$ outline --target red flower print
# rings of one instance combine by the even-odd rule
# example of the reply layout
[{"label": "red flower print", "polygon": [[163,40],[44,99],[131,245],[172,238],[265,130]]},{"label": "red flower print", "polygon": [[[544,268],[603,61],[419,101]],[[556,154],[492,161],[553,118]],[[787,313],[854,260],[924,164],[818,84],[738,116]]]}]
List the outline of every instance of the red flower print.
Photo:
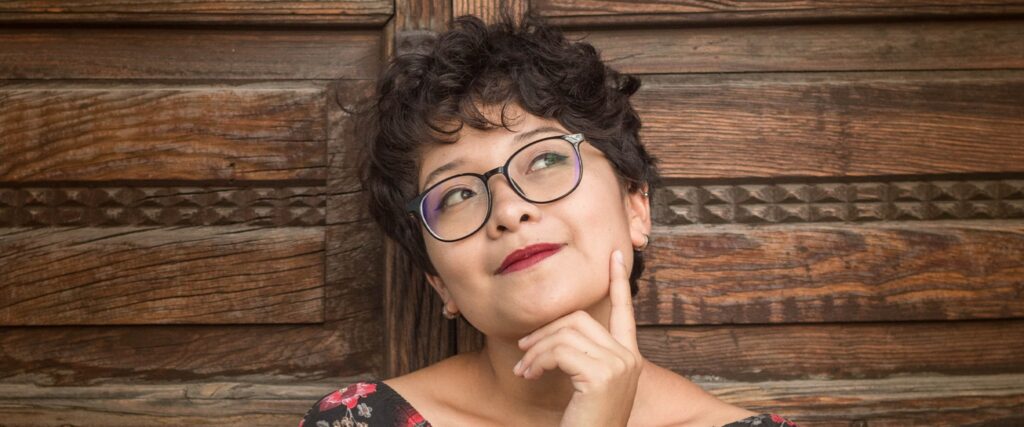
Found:
[{"label": "red flower print", "polygon": [[349,410],[357,406],[359,398],[367,396],[375,392],[377,387],[376,384],[360,382],[347,387],[341,395],[341,403],[344,403]]},{"label": "red flower print", "polygon": [[298,425],[298,427],[303,427],[304,423],[304,419],[300,420],[300,421]]},{"label": "red flower print", "polygon": [[783,424],[789,426],[796,426],[796,424],[780,416],[775,414],[771,414],[771,418],[773,422]]},{"label": "red flower print", "polygon": [[320,401],[319,406],[319,411],[324,412],[334,408],[341,404],[342,390],[338,390],[325,397]]},{"label": "red flower print", "polygon": [[412,413],[407,419],[406,423],[406,427],[414,427],[419,425],[424,422],[423,417],[417,412]]}]

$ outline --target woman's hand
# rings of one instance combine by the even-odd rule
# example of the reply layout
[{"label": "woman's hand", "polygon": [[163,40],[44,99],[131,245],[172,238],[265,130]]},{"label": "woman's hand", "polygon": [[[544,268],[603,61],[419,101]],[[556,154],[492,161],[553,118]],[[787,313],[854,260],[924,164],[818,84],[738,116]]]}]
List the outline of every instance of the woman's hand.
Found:
[{"label": "woman's hand", "polygon": [[616,249],[610,263],[610,286],[611,313],[608,331],[585,311],[580,310],[549,323],[520,340],[519,347],[526,352],[514,369],[514,373],[528,379],[540,377],[544,371],[558,368],[570,375],[575,391],[563,415],[561,426],[625,426],[630,416],[643,361],[637,346],[636,329],[628,277],[621,252]]}]

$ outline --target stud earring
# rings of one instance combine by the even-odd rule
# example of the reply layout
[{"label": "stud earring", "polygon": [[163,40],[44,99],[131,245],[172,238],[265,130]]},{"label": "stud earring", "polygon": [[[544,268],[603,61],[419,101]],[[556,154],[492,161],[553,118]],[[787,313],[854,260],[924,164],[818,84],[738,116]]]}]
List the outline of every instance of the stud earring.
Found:
[{"label": "stud earring", "polygon": [[647,247],[649,243],[649,237],[647,234],[643,234],[644,240],[643,244],[642,244],[634,249],[640,251],[644,251]]},{"label": "stud earring", "polygon": [[456,316],[457,318],[457,314],[454,314],[448,311],[446,303],[444,303],[442,307],[442,313],[444,317],[450,320],[455,318]]}]

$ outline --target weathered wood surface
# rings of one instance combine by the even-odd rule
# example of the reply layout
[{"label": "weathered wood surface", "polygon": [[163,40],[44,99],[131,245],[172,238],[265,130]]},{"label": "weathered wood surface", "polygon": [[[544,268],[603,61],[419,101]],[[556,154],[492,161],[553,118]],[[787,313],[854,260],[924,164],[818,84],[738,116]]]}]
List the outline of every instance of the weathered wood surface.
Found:
[{"label": "weathered wood surface", "polygon": [[947,221],[904,223],[773,225],[753,228],[739,225],[713,226],[656,227],[646,259],[648,267],[635,300],[638,323],[650,325],[928,320],[1003,318],[1024,317],[1024,221]]},{"label": "weathered wood surface", "polygon": [[60,185],[51,187],[35,186],[0,187],[0,227],[93,226],[210,226],[243,224],[253,226],[316,226],[325,224],[327,199],[325,187],[270,186],[260,185],[227,187],[205,186],[195,183],[191,186],[119,186],[107,183],[107,185],[89,187]]},{"label": "weathered wood surface", "polygon": [[323,320],[324,230],[319,227],[280,228],[240,227],[185,227],[175,228],[112,227],[106,228],[0,229],[0,325],[79,325],[215,323],[239,324],[319,322]]},{"label": "weathered wood surface", "polygon": [[322,85],[283,83],[232,86],[96,85],[9,84],[0,86],[0,175],[0,181],[191,180],[323,180],[326,174],[325,120],[326,96]]},{"label": "weathered wood surface", "polygon": [[381,26],[393,12],[393,2],[384,0],[308,1],[243,1],[179,0],[91,1],[87,2],[63,0],[13,0],[0,3],[0,22],[120,23],[129,22],[152,23],[194,23],[295,24],[301,25],[322,24],[337,24],[367,26]]},{"label": "weathered wood surface", "polygon": [[974,375],[981,374],[1024,373],[1024,319],[1007,320],[948,322],[889,322],[812,324],[710,326],[642,326],[638,328],[638,342],[642,353],[653,362],[683,375],[744,381],[811,379],[856,379],[932,373]]},{"label": "weathered wood surface", "polygon": [[[149,426],[215,424],[262,426],[293,425],[322,396],[349,383],[374,377],[341,377],[335,382],[299,382],[287,385],[255,382],[215,382],[153,385],[145,384],[108,384],[90,387],[54,387],[25,384],[0,384],[0,414],[6,426]],[[883,426],[910,425],[957,426],[975,423],[987,425],[1018,425],[1024,412],[1024,374],[982,376],[927,376],[872,380],[741,382],[697,381],[700,385],[725,400],[757,411],[783,414],[804,426],[841,426],[860,425]]]},{"label": "weathered wood surface", "polygon": [[1024,375],[1018,374],[983,376],[915,376],[877,380],[839,380],[821,381],[815,380],[750,383],[700,383],[705,388],[725,401],[762,412],[773,412],[785,415],[801,426],[821,427],[878,426],[1020,426],[1024,421]]},{"label": "weathered wood surface", "polygon": [[561,26],[653,25],[680,24],[720,24],[774,21],[807,21],[876,18],[896,19],[931,18],[958,16],[995,16],[1024,12],[1024,4],[1017,2],[976,0],[968,1],[944,0],[905,0],[897,1],[873,0],[806,1],[801,0],[785,1],[712,2],[691,0],[651,0],[628,1],[600,0],[533,0],[531,8]]},{"label": "weathered wood surface", "polygon": [[456,17],[467,14],[479,17],[485,22],[497,22],[502,8],[506,8],[515,17],[521,16],[525,11],[531,7],[529,0],[452,0],[453,8],[453,16]]},{"label": "weathered wood surface", "polygon": [[[874,175],[1000,172],[1024,172],[1024,82],[1024,71],[950,71],[946,72],[809,73],[734,74],[642,76],[643,86],[633,100],[644,121],[641,137],[660,162],[661,173],[668,178],[729,178],[799,176],[870,176]],[[1024,43],[1015,54],[1024,61]]]},{"label": "weathered wood surface", "polygon": [[608,65],[628,73],[698,73],[776,71],[912,70],[1024,68],[1024,25],[1018,20],[992,20],[988,21],[922,21],[810,25],[767,25],[763,26],[619,29],[573,31],[566,33],[573,39],[585,39],[597,48]]},{"label": "weathered wood surface", "polygon": [[209,79],[232,80],[267,79],[282,80],[315,79],[373,79],[379,73],[381,40],[379,32],[365,30],[355,31],[290,29],[282,30],[167,28],[126,28],[44,27],[16,28],[0,28],[0,76],[6,79],[82,79],[103,80],[126,79]]}]

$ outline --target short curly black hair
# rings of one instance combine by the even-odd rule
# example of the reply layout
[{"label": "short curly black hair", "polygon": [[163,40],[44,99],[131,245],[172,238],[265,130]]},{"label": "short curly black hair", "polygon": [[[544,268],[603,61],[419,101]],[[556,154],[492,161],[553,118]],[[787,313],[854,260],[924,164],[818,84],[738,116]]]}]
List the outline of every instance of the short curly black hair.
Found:
[{"label": "short curly black hair", "polygon": [[[646,183],[652,190],[659,180],[654,159],[639,141],[640,119],[630,102],[630,96],[640,88],[640,82],[636,77],[618,72],[603,63],[596,49],[590,43],[569,41],[559,29],[548,25],[539,17],[529,12],[518,20],[504,12],[497,23],[487,25],[477,17],[466,15],[454,19],[448,30],[431,39],[417,51],[396,56],[380,76],[370,107],[366,128],[362,178],[368,197],[370,214],[386,234],[402,248],[418,268],[433,275],[437,273],[428,257],[418,221],[404,210],[407,202],[418,194],[419,149],[426,144],[454,143],[463,125],[483,130],[506,126],[504,110],[511,102],[532,115],[556,120],[572,133],[582,133],[589,142],[605,154],[629,192],[636,192]],[[643,254],[636,251],[630,279],[632,294],[637,292],[636,280],[643,271]],[[501,123],[492,123],[481,110],[486,107],[501,107]]]}]

